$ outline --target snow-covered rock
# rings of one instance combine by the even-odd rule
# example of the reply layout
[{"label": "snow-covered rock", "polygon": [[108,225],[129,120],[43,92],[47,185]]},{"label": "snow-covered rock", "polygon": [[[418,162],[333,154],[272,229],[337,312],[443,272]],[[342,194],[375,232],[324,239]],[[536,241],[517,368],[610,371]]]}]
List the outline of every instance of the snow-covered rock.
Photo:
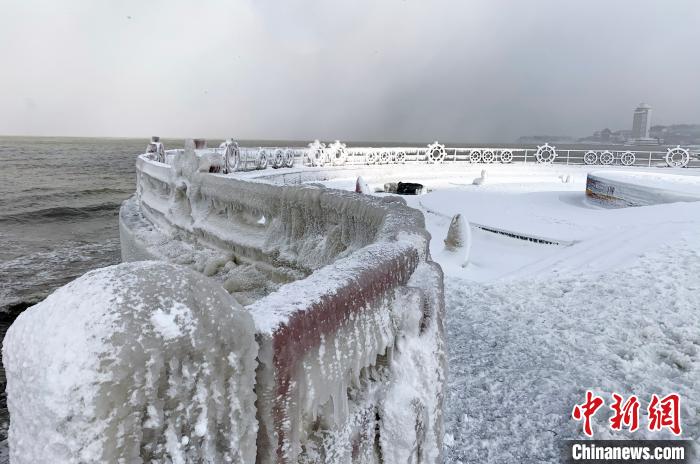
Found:
[{"label": "snow-covered rock", "polygon": [[12,419],[8,436],[12,463],[193,462],[254,462],[257,429],[254,387],[257,349],[252,319],[218,284],[187,268],[159,262],[139,262],[114,266],[87,273],[21,314],[7,332],[3,345],[3,358],[7,375],[8,406]]}]

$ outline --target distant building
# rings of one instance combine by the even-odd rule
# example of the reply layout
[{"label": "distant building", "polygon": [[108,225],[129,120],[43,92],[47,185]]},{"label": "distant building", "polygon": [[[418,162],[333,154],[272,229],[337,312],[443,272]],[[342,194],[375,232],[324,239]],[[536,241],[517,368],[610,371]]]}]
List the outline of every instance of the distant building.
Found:
[{"label": "distant building", "polygon": [[625,143],[629,145],[657,145],[660,141],[654,138],[650,138],[651,114],[652,110],[650,106],[642,102],[634,111],[631,139]]},{"label": "distant building", "polygon": [[632,131],[632,137],[635,139],[649,139],[649,132],[651,124],[651,107],[645,103],[641,103],[634,111]]}]

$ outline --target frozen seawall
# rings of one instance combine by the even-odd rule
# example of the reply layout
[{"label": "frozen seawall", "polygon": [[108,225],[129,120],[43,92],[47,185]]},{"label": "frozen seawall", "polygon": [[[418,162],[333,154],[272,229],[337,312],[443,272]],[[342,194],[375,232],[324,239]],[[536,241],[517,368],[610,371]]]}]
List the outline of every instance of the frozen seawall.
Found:
[{"label": "frozen seawall", "polygon": [[[430,257],[423,215],[398,198],[382,199],[313,186],[283,186],[269,180],[201,172],[196,152],[191,145],[163,164],[144,155],[137,160],[137,192],[119,212],[123,260],[152,270],[151,288],[160,280],[166,283],[157,298],[143,299],[133,317],[141,323],[113,324],[114,314],[128,320],[130,299],[109,296],[99,310],[90,310],[84,292],[109,294],[101,285],[68,285],[57,292],[63,296],[29,309],[25,327],[14,328],[5,349],[14,369],[10,380],[11,450],[17,462],[32,462],[31,456],[21,457],[33,435],[55,430],[58,424],[99,424],[112,433],[104,441],[87,432],[76,436],[77,441],[54,456],[53,462],[103,462],[113,457],[115,443],[129,443],[129,457],[183,462],[237,462],[442,462],[442,407],[445,370],[443,331],[444,300],[441,269]],[[49,397],[25,403],[21,393],[34,379],[18,369],[34,356],[18,347],[39,344],[29,328],[64,310],[65,304],[93,318],[84,330],[43,333],[53,346],[60,346],[68,336],[76,346],[91,344],[84,361],[89,374],[44,390]],[[114,353],[121,383],[113,382],[103,353],[113,353],[114,339],[128,347]],[[180,284],[171,298],[169,289],[188,268],[206,285]],[[58,372],[72,362],[59,356],[46,358],[45,372]],[[122,278],[123,295],[138,294],[143,280]],[[137,350],[145,336],[154,354],[130,359],[128,350]],[[216,321],[230,311],[238,316],[230,327]],[[81,279],[110,281],[108,274],[88,274]],[[99,405],[78,417],[79,404]],[[163,368],[155,382],[152,378],[152,362]],[[192,335],[189,326],[210,327]],[[48,409],[53,413],[50,420],[39,420]],[[225,300],[227,292],[244,306]],[[103,397],[92,395],[99,383]],[[179,393],[178,383],[192,387]],[[66,408],[50,407],[57,400]]]}]

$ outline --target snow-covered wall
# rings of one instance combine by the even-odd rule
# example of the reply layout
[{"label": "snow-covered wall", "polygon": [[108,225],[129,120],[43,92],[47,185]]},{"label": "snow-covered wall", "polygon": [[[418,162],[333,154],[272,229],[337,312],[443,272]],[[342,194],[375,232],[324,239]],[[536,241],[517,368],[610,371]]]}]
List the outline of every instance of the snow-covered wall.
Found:
[{"label": "snow-covered wall", "polygon": [[[429,257],[429,238],[422,214],[397,197],[380,198],[308,185],[291,185],[268,174],[258,179],[201,172],[191,145],[166,165],[141,156],[137,162],[137,194],[123,205],[120,220],[123,260],[158,259],[187,264],[219,282],[243,302],[254,319],[259,353],[256,379],[258,435],[257,444],[258,462],[398,462],[410,458],[417,462],[441,462],[442,445],[442,392],[445,376],[445,360],[442,329],[443,308],[442,271]],[[252,273],[265,290],[242,292],[240,282]]]},{"label": "snow-covered wall", "polygon": [[688,176],[660,173],[627,171],[629,172],[616,171],[604,172],[590,172],[587,177],[586,194],[591,198],[605,205],[620,207],[635,206],[643,206],[666,203],[700,201],[700,176]]}]

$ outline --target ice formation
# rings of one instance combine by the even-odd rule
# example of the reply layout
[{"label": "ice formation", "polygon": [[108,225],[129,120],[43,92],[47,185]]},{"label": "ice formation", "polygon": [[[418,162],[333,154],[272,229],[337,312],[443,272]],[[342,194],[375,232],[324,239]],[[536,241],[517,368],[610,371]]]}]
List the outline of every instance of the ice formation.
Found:
[{"label": "ice formation", "polygon": [[[420,367],[426,390],[416,387],[410,398],[417,414],[401,435],[412,436],[417,458],[425,462],[439,462],[442,436],[442,387],[444,380],[442,333],[442,296],[408,281],[442,283],[442,274],[430,259],[423,216],[398,197],[379,198],[297,183],[306,176],[310,182],[325,174],[317,170],[291,174],[237,173],[235,177],[200,172],[196,152],[189,145],[170,166],[158,165],[142,157],[137,164],[138,182],[137,195],[123,204],[120,219],[123,260],[160,259],[188,265],[218,282],[245,305],[254,319],[259,350],[256,389],[260,430],[257,442],[258,462],[374,462],[397,453],[390,442],[378,445],[376,430],[386,428],[387,436],[396,432],[395,412],[403,408],[403,395],[393,404],[393,396],[386,394],[399,374],[403,380]],[[417,360],[415,351],[421,343],[427,355]],[[412,337],[410,343],[397,345],[404,335]],[[387,408],[387,421],[382,418],[381,408]]]},{"label": "ice formation", "polygon": [[[443,315],[442,272],[430,257],[423,215],[397,196],[381,198],[297,183],[326,175],[318,170],[297,175],[238,173],[234,176],[208,173],[198,152],[190,142],[164,164],[143,155],[137,162],[137,192],[120,210],[121,255],[126,262],[151,259],[189,266],[195,273],[171,264],[137,262],[90,273],[62,289],[18,319],[5,342],[12,416],[11,447],[17,462],[40,461],[53,453],[57,460],[86,462],[147,460],[169,462],[389,462],[407,457],[422,462],[440,462],[442,455],[442,406],[445,375],[442,321]],[[48,445],[30,450],[28,430]],[[75,439],[63,444],[50,430],[60,430]],[[53,354],[33,352],[43,337]],[[63,378],[56,372],[63,367],[80,372]],[[234,304],[227,291],[247,306],[247,314]],[[18,346],[32,346],[31,356],[22,355]],[[47,386],[53,377],[63,381]]]},{"label": "ice formation", "polygon": [[444,314],[443,275],[439,265],[423,262],[408,283],[408,287],[422,291],[403,295],[407,302],[412,298],[425,299],[425,307],[433,308],[432,312],[426,314],[419,311],[420,305],[406,303],[395,348],[400,355],[400,361],[391,364],[391,382],[380,412],[382,419],[380,434],[384,462],[408,463],[429,462],[443,462],[443,430],[442,407],[447,368],[444,340],[443,318]]},{"label": "ice formation", "polygon": [[8,331],[3,344],[3,358],[7,374],[8,406],[12,419],[8,436],[12,463],[191,462],[255,462],[257,425],[255,420],[254,387],[257,349],[252,319],[219,285],[198,273],[176,265],[154,262],[124,264],[93,271],[54,292],[45,300],[21,314]]}]

